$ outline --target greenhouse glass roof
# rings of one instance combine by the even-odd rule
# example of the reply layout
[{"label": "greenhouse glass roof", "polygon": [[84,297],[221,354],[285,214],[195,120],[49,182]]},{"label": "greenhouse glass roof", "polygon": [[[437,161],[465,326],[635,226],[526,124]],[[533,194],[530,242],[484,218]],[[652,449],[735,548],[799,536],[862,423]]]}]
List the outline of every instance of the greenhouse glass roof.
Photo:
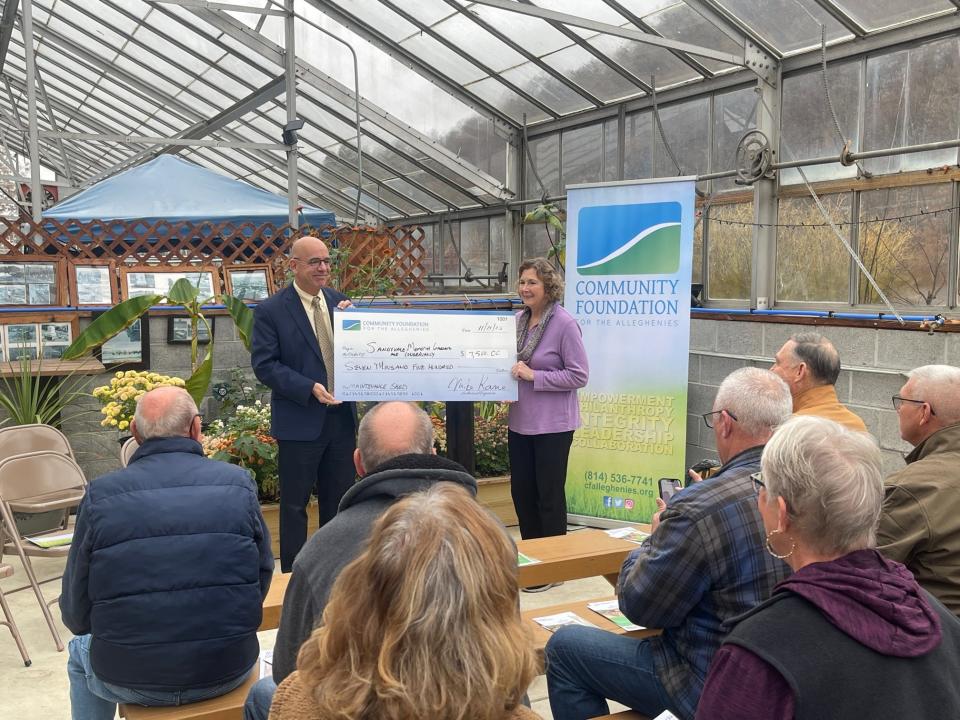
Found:
[{"label": "greenhouse glass roof", "polygon": [[[506,177],[523,126],[540,127],[639,98],[733,74],[755,77],[742,67],[747,45],[776,60],[820,51],[822,34],[832,47],[909,25],[931,22],[958,11],[957,0],[549,0],[295,0],[296,113],[305,123],[299,134],[299,194],[303,200],[329,208],[343,218],[352,218],[357,197],[357,144],[354,66],[350,50],[329,35],[345,40],[357,55],[362,157],[361,217],[392,220],[495,205],[517,197],[517,178]],[[274,192],[286,193],[286,156],[279,142],[287,119],[284,77],[284,8],[282,0],[32,0],[42,162],[66,182],[82,187],[164,152],[171,152]],[[0,92],[0,128],[5,152],[27,156],[26,63],[21,2],[3,2],[0,50],[5,87]],[[201,147],[150,144],[150,138],[184,138],[206,143]]]}]

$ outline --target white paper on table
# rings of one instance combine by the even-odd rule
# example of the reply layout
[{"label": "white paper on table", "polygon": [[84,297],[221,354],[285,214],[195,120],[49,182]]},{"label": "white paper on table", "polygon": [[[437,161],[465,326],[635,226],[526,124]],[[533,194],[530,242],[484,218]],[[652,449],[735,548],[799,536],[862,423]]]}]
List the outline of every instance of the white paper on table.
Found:
[{"label": "white paper on table", "polygon": [[259,657],[259,678],[262,679],[266,677],[272,677],[272,668],[273,650],[262,650]]},{"label": "white paper on table", "polygon": [[534,618],[533,620],[549,631],[553,632],[558,628],[567,625],[579,625],[596,628],[597,626],[589,622],[572,612],[568,611],[551,615]]}]

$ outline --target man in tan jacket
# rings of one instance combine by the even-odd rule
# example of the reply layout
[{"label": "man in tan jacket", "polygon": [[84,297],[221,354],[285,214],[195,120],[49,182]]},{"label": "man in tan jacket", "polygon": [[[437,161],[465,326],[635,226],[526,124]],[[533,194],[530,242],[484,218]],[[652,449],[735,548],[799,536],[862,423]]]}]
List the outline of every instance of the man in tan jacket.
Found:
[{"label": "man in tan jacket", "polygon": [[838,352],[827,338],[817,333],[801,333],[791,337],[776,354],[771,370],[786,382],[793,398],[793,412],[797,415],[810,415],[827,418],[856,431],[866,432],[866,427],[862,419],[839,402],[834,388],[841,368]]},{"label": "man in tan jacket", "polygon": [[893,396],[893,404],[898,413],[901,437],[915,447],[906,457],[907,467],[891,475],[885,482],[885,497],[877,535],[878,549],[889,558],[903,563],[912,571],[920,585],[936,597],[954,614],[960,614],[960,368],[944,365],[926,365],[911,371],[898,395]]}]

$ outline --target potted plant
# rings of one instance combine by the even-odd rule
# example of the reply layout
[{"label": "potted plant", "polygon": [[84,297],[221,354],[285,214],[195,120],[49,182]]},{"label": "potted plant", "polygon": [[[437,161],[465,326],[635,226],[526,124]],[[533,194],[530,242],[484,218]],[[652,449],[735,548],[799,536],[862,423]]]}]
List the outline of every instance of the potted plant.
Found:
[{"label": "potted plant", "polygon": [[[239,299],[229,295],[200,299],[198,286],[193,284],[185,277],[175,282],[167,294],[154,294],[134,297],[120,303],[101,315],[90,324],[63,353],[64,360],[78,358],[124,330],[147,312],[151,307],[165,302],[182,307],[191,320],[191,376],[184,381],[184,386],[199,407],[209,387],[213,369],[213,334],[201,307],[219,301],[226,308],[236,324],[238,334],[249,351],[253,320],[252,311]],[[209,341],[206,346],[206,354],[201,358],[199,354],[199,325],[204,324]]]},{"label": "potted plant", "polygon": [[147,392],[157,387],[168,386],[185,387],[185,381],[178,377],[143,371],[117,371],[109,384],[95,388],[91,394],[102,403],[100,412],[104,415],[101,426],[116,428],[121,434],[120,441],[121,445],[129,436],[128,432],[136,407],[137,401]]},{"label": "potted plant", "polygon": [[[515,525],[517,521],[510,490],[507,415],[507,404],[483,401],[475,403],[474,430],[475,474],[478,480],[478,500],[496,514],[505,525]],[[434,426],[438,453],[444,455],[447,451],[446,427],[443,417],[443,403],[432,403],[427,408]]]}]

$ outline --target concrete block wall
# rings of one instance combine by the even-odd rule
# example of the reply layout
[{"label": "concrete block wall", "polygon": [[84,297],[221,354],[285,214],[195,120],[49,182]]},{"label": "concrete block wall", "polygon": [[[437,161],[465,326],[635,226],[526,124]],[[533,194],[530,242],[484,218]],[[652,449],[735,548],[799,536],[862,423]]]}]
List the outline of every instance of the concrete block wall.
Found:
[{"label": "concrete block wall", "polygon": [[[91,397],[81,397],[64,412],[63,428],[69,439],[79,462],[89,480],[120,467],[117,430],[104,428],[100,424],[99,402]],[[167,344],[167,316],[154,316],[147,318],[150,325],[150,371],[185,378],[191,374],[189,344]],[[237,334],[234,323],[229,316],[217,316],[214,329],[214,368],[212,384],[230,379],[230,368],[240,368],[251,378],[250,356]],[[114,371],[90,377],[83,382],[87,392],[98,386],[109,383]],[[216,416],[218,403],[208,396],[200,407],[206,420]],[[90,321],[82,321],[83,328]]]},{"label": "concrete block wall", "polygon": [[704,319],[692,319],[691,326],[686,458],[688,466],[705,457],[717,458],[713,433],[704,426],[699,414],[711,411],[718,386],[727,374],[742,366],[770,367],[775,354],[788,338],[795,333],[815,330],[829,337],[839,351],[843,370],[836,386],[839,400],[860,416],[877,439],[883,452],[884,469],[887,474],[903,467],[903,455],[912,448],[900,438],[898,420],[891,403],[891,396],[897,393],[905,381],[904,371],[924,364],[943,364],[960,365],[960,335],[945,333],[930,334],[924,331],[841,327],[814,327],[796,324]]}]

